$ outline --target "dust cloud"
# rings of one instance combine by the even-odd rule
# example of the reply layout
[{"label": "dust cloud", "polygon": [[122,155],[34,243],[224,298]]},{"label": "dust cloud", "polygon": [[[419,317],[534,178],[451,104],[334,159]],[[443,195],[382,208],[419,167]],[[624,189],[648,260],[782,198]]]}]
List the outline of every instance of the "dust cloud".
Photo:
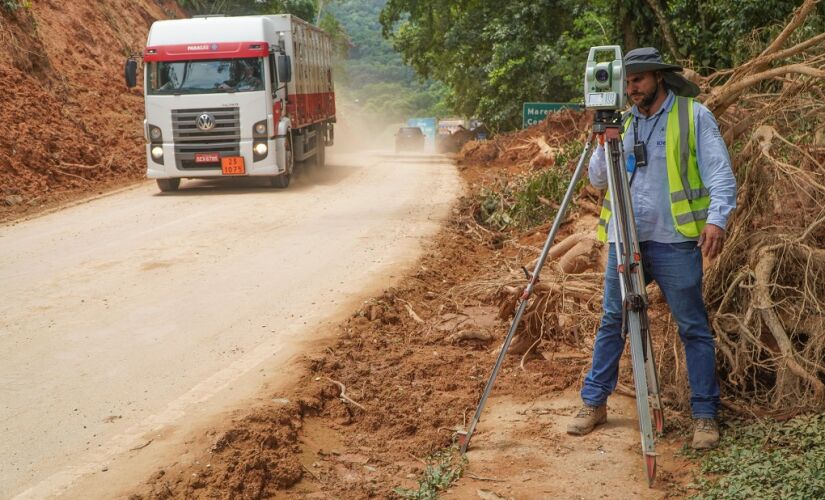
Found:
[{"label": "dust cloud", "polygon": [[339,98],[336,104],[335,145],[332,151],[336,153],[381,152],[393,151],[394,146],[394,134],[403,123],[394,123],[379,114],[366,111],[353,102],[344,102]]}]

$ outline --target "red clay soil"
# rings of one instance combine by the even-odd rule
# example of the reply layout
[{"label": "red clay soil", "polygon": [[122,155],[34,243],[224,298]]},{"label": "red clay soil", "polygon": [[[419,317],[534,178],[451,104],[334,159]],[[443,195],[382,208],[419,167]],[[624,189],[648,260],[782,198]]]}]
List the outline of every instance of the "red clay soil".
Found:
[{"label": "red clay soil", "polygon": [[[459,168],[469,187],[469,196],[458,203],[447,226],[438,236],[413,273],[397,286],[366,302],[351,318],[339,326],[336,341],[323,351],[306,355],[302,380],[291,390],[263,398],[269,403],[191,440],[210,443],[175,463],[165,465],[130,495],[133,500],[175,498],[345,498],[392,497],[394,487],[414,488],[425,468],[427,456],[452,444],[455,430],[463,427],[472,414],[509,324],[499,319],[494,294],[482,286],[466,287],[502,273],[515,264],[513,247],[497,245],[494,238],[481,242],[468,227],[467,218],[472,216],[475,194],[504,170],[516,171],[528,168],[464,157]],[[520,356],[509,356],[495,387],[495,400],[515,401],[521,412],[543,399],[568,397],[577,386],[589,361],[586,349],[558,344],[556,354],[528,357],[524,370],[519,368]],[[633,419],[622,419],[631,437],[613,438],[632,461],[621,465],[633,470],[639,441]],[[541,424],[519,429],[507,446],[530,443],[543,447]],[[532,463],[486,464],[482,454],[472,466],[490,467],[504,485],[513,469],[530,469]],[[654,496],[661,496],[674,487],[676,475],[664,471],[665,480]],[[477,332],[479,339],[456,340],[455,332]],[[512,142],[530,137],[534,130],[509,138]],[[552,480],[552,470],[538,471],[546,480]],[[558,116],[584,123],[587,119],[571,115]],[[662,328],[666,320],[654,321],[654,328]],[[621,481],[635,481],[620,471]],[[491,411],[503,411],[498,402]],[[562,124],[563,135],[570,130]],[[662,464],[664,470],[675,466]]]},{"label": "red clay soil", "polygon": [[145,170],[142,124],[143,100],[140,87],[129,91],[125,86],[122,67],[128,54],[142,52],[150,24],[157,19],[185,16],[175,2],[158,0],[108,0],[96,2],[74,2],[43,0],[11,12],[0,8],[0,76],[4,89],[0,96],[0,117],[8,129],[0,136],[0,221],[10,220],[70,200],[100,193],[142,178]]}]

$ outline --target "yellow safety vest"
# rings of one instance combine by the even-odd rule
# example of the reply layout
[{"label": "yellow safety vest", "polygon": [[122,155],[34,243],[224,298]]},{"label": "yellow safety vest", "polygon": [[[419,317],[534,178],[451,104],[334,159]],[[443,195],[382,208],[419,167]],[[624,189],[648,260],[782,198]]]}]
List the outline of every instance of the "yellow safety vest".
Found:
[{"label": "yellow safety vest", "polygon": [[[666,162],[671,205],[671,211],[675,229],[687,238],[695,238],[699,236],[706,222],[710,200],[710,196],[701,179],[696,153],[696,141],[693,108],[694,98],[677,97],[668,115],[666,130]],[[607,241],[607,224],[611,216],[609,191],[603,200],[597,232],[598,239],[603,242]],[[633,117],[628,112],[628,117],[625,121],[625,129]]]}]

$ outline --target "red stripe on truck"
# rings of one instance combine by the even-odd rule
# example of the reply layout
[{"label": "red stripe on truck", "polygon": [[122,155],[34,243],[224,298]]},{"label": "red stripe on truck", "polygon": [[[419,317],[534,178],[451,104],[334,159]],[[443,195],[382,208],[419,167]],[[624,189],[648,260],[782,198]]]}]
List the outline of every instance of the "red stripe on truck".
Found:
[{"label": "red stripe on truck", "polygon": [[288,98],[287,109],[289,114],[292,127],[297,128],[324,121],[334,118],[336,113],[334,92],[326,92],[322,93],[296,94],[290,94]]},{"label": "red stripe on truck", "polygon": [[268,57],[269,49],[269,44],[265,42],[249,41],[250,42],[214,43],[198,43],[174,45],[147,46],[144,51],[144,61],[150,62],[167,61],[199,60]]}]

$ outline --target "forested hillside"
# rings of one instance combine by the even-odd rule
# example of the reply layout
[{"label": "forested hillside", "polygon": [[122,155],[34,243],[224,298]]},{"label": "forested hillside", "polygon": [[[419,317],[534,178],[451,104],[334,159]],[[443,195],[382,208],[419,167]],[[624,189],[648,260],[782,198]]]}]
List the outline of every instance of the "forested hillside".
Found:
[{"label": "forested hillside", "polygon": [[335,37],[342,47],[341,58],[336,68],[336,82],[339,102],[344,108],[368,115],[372,123],[394,123],[412,116],[444,116],[452,112],[443,105],[447,87],[440,83],[424,81],[411,69],[383,36],[379,16],[387,0],[338,0],[320,2],[315,0],[178,0],[179,4],[193,14],[215,14],[238,15],[288,12],[311,22],[318,21],[320,26]]},{"label": "forested hillside", "polygon": [[401,121],[411,116],[443,116],[451,113],[443,104],[446,88],[439,83],[421,82],[412,69],[403,63],[401,57],[383,37],[378,17],[387,0],[343,0],[329,4],[326,8],[342,25],[352,44],[348,60],[344,62],[337,78],[339,98],[354,104],[365,112],[381,117],[387,122]]},{"label": "forested hillside", "polygon": [[[497,129],[509,130],[520,124],[521,103],[527,101],[566,101],[580,99],[583,67],[588,48],[594,45],[621,44],[625,50],[646,45],[658,46],[670,61],[679,61],[705,75],[719,69],[735,67],[758,53],[767,42],[775,37],[790,13],[803,2],[788,0],[649,0],[642,2],[627,0],[504,0],[497,2],[474,0],[457,3],[444,0],[389,0],[381,15],[381,23],[385,34],[407,62],[421,75],[444,83],[449,89],[449,102],[461,115],[481,117]],[[804,40],[824,30],[825,4],[820,3],[802,28],[794,33],[794,41]]]}]

